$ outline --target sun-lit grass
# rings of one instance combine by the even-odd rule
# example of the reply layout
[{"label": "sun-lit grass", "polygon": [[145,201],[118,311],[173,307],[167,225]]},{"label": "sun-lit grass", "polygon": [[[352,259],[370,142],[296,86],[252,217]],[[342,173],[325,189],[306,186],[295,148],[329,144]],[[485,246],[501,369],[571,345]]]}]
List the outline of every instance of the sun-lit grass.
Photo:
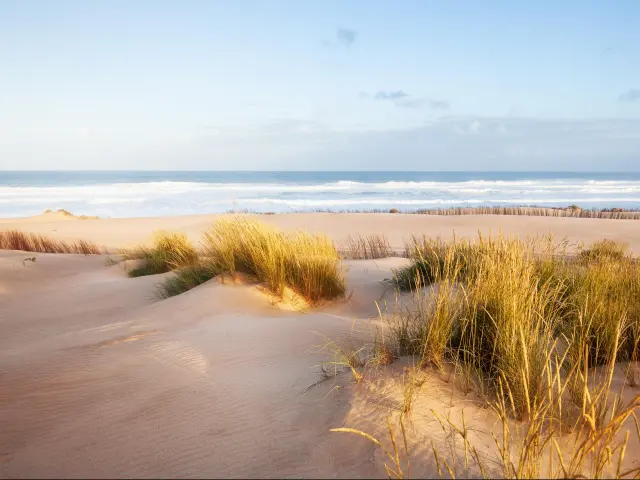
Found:
[{"label": "sun-lit grass", "polygon": [[146,247],[142,246],[131,249],[123,249],[118,252],[125,260],[137,259],[142,261],[141,265],[129,271],[129,276],[134,277],[164,273],[176,269],[193,265],[198,261],[198,253],[184,233],[166,232],[160,231],[155,234],[153,247]]},{"label": "sun-lit grass", "polygon": [[588,248],[581,250],[579,254],[582,260],[586,261],[597,260],[614,260],[621,261],[626,259],[630,256],[628,244],[623,243],[619,243],[609,239],[604,239],[595,242]]},{"label": "sun-lit grass", "polygon": [[[406,252],[413,261],[411,265],[397,272],[398,286],[411,290],[412,302],[383,317],[388,323],[386,345],[394,346],[398,355],[412,355],[419,367],[434,366],[439,367],[448,362],[456,366],[454,372],[487,401],[502,427],[500,434],[494,436],[499,462],[492,474],[510,478],[634,476],[639,470],[623,471],[622,466],[629,435],[640,437],[640,432],[631,421],[640,403],[640,395],[623,404],[621,394],[611,391],[616,361],[637,361],[640,325],[640,263],[628,253],[626,247],[609,241],[599,242],[575,256],[566,256],[562,246],[554,246],[551,240],[524,241],[500,236],[492,238],[479,238],[477,242],[460,241],[447,244],[423,238],[411,238]],[[454,471],[456,465],[446,464],[445,455],[432,447],[438,472],[450,475],[467,475],[471,458],[479,471],[490,472],[492,466],[476,455],[466,435],[467,427],[439,417],[443,429],[464,441],[466,472]],[[407,383],[401,412],[405,415],[415,389]],[[378,441],[360,431],[337,429],[364,436],[378,445]],[[392,472],[405,472],[394,460]]]},{"label": "sun-lit grass", "polygon": [[101,250],[95,243],[84,240],[70,241],[55,240],[43,235],[22,232],[15,230],[8,230],[4,231],[0,231],[0,249],[7,250],[17,250],[42,253],[76,253],[88,255],[91,254],[102,254]]},{"label": "sun-lit grass", "polygon": [[345,275],[340,263],[340,258],[334,244],[325,235],[313,235],[303,232],[284,233],[257,221],[238,217],[218,220],[204,236],[203,243],[204,256],[221,272],[232,275],[241,272],[252,274],[276,296],[281,298],[286,287],[291,289],[311,303],[343,296],[346,288]]},{"label": "sun-lit grass", "polygon": [[395,251],[391,248],[388,238],[384,235],[380,234],[368,235],[370,236],[355,235],[349,236],[345,242],[342,253],[349,259],[376,259],[390,257],[396,255]]},{"label": "sun-lit grass", "polygon": [[[527,415],[530,404],[540,398],[538,382],[548,354],[555,343],[567,344],[568,360],[581,365],[586,358],[589,366],[606,364],[613,358],[628,360],[637,358],[640,327],[640,264],[628,254],[625,247],[610,241],[599,242],[572,258],[565,257],[547,241],[528,242],[500,237],[474,241],[461,241],[448,244],[423,238],[412,238],[407,247],[407,255],[414,260],[411,265],[395,273],[399,288],[415,290],[414,308],[410,311],[398,312],[392,324],[399,346],[410,345],[412,353],[423,352],[425,361],[438,363],[446,351],[449,358],[472,364],[496,390],[506,380],[519,415]],[[419,287],[434,285],[429,296]],[[441,336],[429,332],[449,332],[445,342]],[[523,364],[528,368],[525,376],[518,373]]]}]

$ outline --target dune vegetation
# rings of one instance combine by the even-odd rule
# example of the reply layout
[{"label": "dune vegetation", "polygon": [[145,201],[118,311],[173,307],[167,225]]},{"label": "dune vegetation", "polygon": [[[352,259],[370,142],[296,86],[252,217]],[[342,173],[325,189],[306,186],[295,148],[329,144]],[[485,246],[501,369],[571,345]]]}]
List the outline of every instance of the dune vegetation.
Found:
[{"label": "dune vegetation", "polygon": [[23,232],[16,230],[8,230],[4,231],[0,231],[0,249],[5,250],[15,250],[42,253],[75,253],[88,255],[91,254],[102,254],[101,250],[95,243],[84,240],[70,241],[55,240],[44,235]]},{"label": "dune vegetation", "polygon": [[353,259],[376,259],[394,256],[397,255],[392,248],[387,237],[381,233],[367,236],[357,235],[352,235],[348,237],[341,252],[346,258]]},{"label": "dune vegetation", "polygon": [[152,247],[147,247],[141,246],[131,249],[122,249],[117,252],[126,260],[140,260],[142,264],[128,271],[130,277],[135,277],[165,273],[183,267],[188,267],[194,265],[198,260],[198,253],[185,234],[181,233],[160,231],[155,234]]},{"label": "dune vegetation", "polygon": [[276,297],[282,298],[286,289],[290,289],[311,304],[345,295],[346,281],[339,254],[331,240],[323,235],[313,235],[303,232],[281,232],[258,221],[236,217],[216,221],[204,234],[198,249],[192,245],[184,234],[161,232],[157,233],[152,247],[139,247],[118,252],[126,260],[140,259],[143,263],[128,272],[133,277],[176,271],[159,288],[161,297],[173,296],[184,292],[218,275],[235,277],[237,273],[250,274]]},{"label": "dune vegetation", "polygon": [[[395,273],[398,288],[411,291],[411,304],[382,316],[388,327],[384,343],[394,357],[411,355],[419,369],[431,368],[441,372],[451,365],[461,384],[485,398],[502,425],[502,434],[494,436],[499,458],[498,472],[482,460],[467,437],[467,426],[437,419],[463,441],[465,456],[474,460],[466,464],[466,472],[453,472],[443,459],[446,453],[432,449],[439,472],[447,471],[449,476],[469,474],[470,463],[481,476],[499,475],[508,478],[635,476],[640,469],[621,470],[630,433],[640,441],[640,430],[634,413],[640,405],[640,394],[623,403],[622,392],[613,392],[611,386],[617,362],[629,362],[629,369],[638,361],[640,337],[640,261],[629,254],[626,246],[605,239],[570,256],[550,238],[528,241],[500,236],[448,243],[417,236],[408,242],[406,253],[413,262]],[[403,478],[407,472],[400,459],[393,430],[387,426],[395,453],[387,451],[389,476]],[[352,433],[379,442],[365,432],[341,427],[335,431]]]},{"label": "dune vegetation", "polygon": [[[627,253],[627,246],[607,240],[600,241],[572,256],[554,246],[551,240],[525,242],[516,238],[510,239],[502,237],[485,239],[481,237],[478,242],[463,241],[449,244],[424,238],[412,238],[406,253],[412,260],[411,265],[396,272],[397,285],[404,290],[435,284],[433,301],[444,309],[455,303],[457,310],[440,321],[449,327],[447,350],[473,352],[482,370],[487,370],[486,361],[502,360],[502,352],[507,353],[521,333],[547,343],[530,347],[536,351],[548,350],[549,345],[560,340],[571,347],[567,351],[583,352],[587,346],[589,366],[606,364],[612,358],[627,361],[637,358],[640,326],[640,262]],[[427,336],[424,341],[414,338],[410,344],[420,343],[432,352]],[[431,317],[421,320],[431,328]],[[435,358],[441,358],[445,352],[441,347]],[[508,331],[510,338],[500,338]],[[617,350],[612,350],[617,338]],[[475,342],[482,336],[482,343]]]},{"label": "dune vegetation", "polygon": [[276,297],[281,297],[287,287],[311,303],[344,296],[346,288],[346,278],[340,262],[340,257],[332,241],[324,235],[313,235],[303,232],[281,232],[258,221],[240,218],[220,219],[205,233],[202,241],[203,253],[209,265],[217,271],[233,276],[238,272],[246,273],[254,276],[268,288]]},{"label": "dune vegetation", "polygon": [[181,294],[205,282],[210,280],[222,272],[217,267],[208,261],[198,260],[195,264],[180,268],[175,271],[175,275],[170,277],[158,286],[158,294],[163,298],[167,298]]}]

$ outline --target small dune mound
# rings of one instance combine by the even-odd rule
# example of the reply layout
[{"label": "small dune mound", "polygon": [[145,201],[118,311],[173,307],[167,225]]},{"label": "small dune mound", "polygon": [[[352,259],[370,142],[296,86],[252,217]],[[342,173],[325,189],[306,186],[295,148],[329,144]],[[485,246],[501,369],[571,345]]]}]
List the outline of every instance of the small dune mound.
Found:
[{"label": "small dune mound", "polygon": [[96,220],[101,217],[96,216],[92,216],[82,215],[78,216],[64,209],[59,209],[55,211],[47,209],[40,215],[36,217],[41,218],[45,218],[49,220]]},{"label": "small dune mound", "polygon": [[161,237],[156,238],[156,245],[151,249],[143,247],[118,252],[126,259],[140,258],[145,260],[144,266],[130,272],[131,276],[150,275],[175,270],[175,276],[169,278],[160,288],[159,296],[166,297],[178,295],[221,274],[228,275],[235,279],[240,274],[248,274],[257,279],[278,303],[296,303],[295,310],[299,310],[298,305],[306,306],[345,296],[346,282],[339,255],[332,241],[325,236],[298,232],[284,233],[259,222],[238,218],[218,220],[204,235],[199,253],[184,235],[163,233]]},{"label": "small dune mound", "polygon": [[239,218],[220,220],[204,235],[203,244],[205,254],[220,272],[242,272],[254,275],[278,298],[283,298],[285,289],[289,288],[311,303],[343,297],[346,289],[346,282],[339,255],[333,243],[326,236],[309,234],[304,232],[283,233],[262,223]]},{"label": "small dune mound", "polygon": [[254,275],[242,272],[237,272],[233,275],[225,274],[221,274],[215,277],[215,281],[221,284],[230,283],[237,285],[244,285],[254,287],[254,291],[271,304],[282,310],[293,311],[302,311],[307,309],[312,305],[305,298],[290,288],[285,286],[280,295],[275,295],[273,291],[269,289],[267,285],[260,282],[258,278]]}]

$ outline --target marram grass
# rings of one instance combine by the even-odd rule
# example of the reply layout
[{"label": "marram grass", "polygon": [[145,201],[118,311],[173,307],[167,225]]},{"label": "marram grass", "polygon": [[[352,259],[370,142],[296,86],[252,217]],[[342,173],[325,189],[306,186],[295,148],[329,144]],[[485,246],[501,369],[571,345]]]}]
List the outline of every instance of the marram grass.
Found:
[{"label": "marram grass", "polygon": [[341,253],[347,258],[352,259],[377,259],[395,256],[396,254],[392,248],[387,237],[382,234],[367,235],[369,236],[355,235],[349,236],[346,240]]},{"label": "marram grass", "polygon": [[203,254],[215,269],[230,275],[240,272],[252,274],[260,281],[276,296],[282,297],[286,288],[290,288],[311,303],[344,296],[346,288],[345,274],[342,268],[339,255],[332,241],[323,235],[313,235],[303,232],[281,232],[258,221],[238,217],[218,220],[203,237]]},{"label": "marram grass", "polygon": [[195,264],[181,268],[175,271],[175,276],[169,278],[159,286],[159,294],[163,299],[181,294],[217,276],[220,272],[216,266],[205,260],[201,260]]},{"label": "marram grass", "polygon": [[168,272],[172,270],[193,265],[198,262],[198,254],[195,248],[189,241],[185,234],[181,233],[160,231],[155,234],[153,247],[139,247],[132,249],[123,249],[118,252],[126,260],[137,259],[142,261],[141,265],[129,271],[129,276],[134,277],[164,273]]},{"label": "marram grass", "polygon": [[[625,460],[627,444],[640,442],[640,428],[636,419],[640,394],[624,402],[622,394],[612,391],[616,361],[637,361],[640,325],[640,262],[631,256],[623,245],[603,240],[569,258],[549,240],[527,242],[501,236],[470,242],[442,243],[423,238],[412,238],[407,250],[413,264],[397,272],[399,286],[412,290],[412,303],[386,316],[388,323],[386,345],[396,348],[396,353],[415,356],[417,367],[442,367],[445,361],[455,365],[454,374],[468,389],[484,396],[501,426],[492,434],[497,455],[490,459],[478,454],[463,415],[460,423],[432,412],[449,440],[462,442],[464,463],[432,444],[433,458],[411,458],[403,417],[412,411],[398,406],[405,458],[398,455],[400,449],[392,428],[387,428],[392,449],[386,449],[386,472],[390,477],[408,478],[417,461],[425,461],[440,477],[529,478],[638,478],[640,468]],[[332,430],[360,435],[382,449],[384,443],[364,431],[345,427]],[[409,382],[404,384],[406,406],[419,391]]]},{"label": "marram grass", "polygon": [[[505,381],[510,393],[510,402],[520,417],[527,417],[532,403],[541,400],[544,386],[539,382],[549,356],[563,352],[568,364],[606,365],[613,361],[637,360],[640,340],[640,262],[629,255],[625,247],[609,241],[598,242],[575,257],[566,257],[547,241],[528,242],[500,236],[495,238],[479,238],[478,242],[461,241],[447,244],[423,238],[412,238],[407,248],[407,255],[414,260],[409,266],[396,272],[397,284],[401,289],[414,290],[414,306],[392,316],[391,330],[400,353],[420,354],[423,364],[440,365],[445,359],[460,362],[470,371],[482,372],[483,382],[496,391]],[[430,285],[431,293],[426,294],[422,287]]]},{"label": "marram grass", "polygon": [[5,231],[0,231],[0,249],[5,250],[16,250],[41,253],[76,253],[88,255],[89,254],[102,254],[100,248],[92,242],[83,240],[69,241],[56,240],[43,235],[31,233],[27,233],[15,230],[7,230]]}]

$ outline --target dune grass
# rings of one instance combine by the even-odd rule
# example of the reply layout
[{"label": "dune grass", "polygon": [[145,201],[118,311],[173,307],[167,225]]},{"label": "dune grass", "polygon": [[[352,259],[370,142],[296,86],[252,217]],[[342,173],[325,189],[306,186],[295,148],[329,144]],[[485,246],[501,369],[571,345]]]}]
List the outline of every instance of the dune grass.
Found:
[{"label": "dune grass", "polygon": [[313,235],[302,232],[284,233],[257,221],[239,218],[221,219],[204,235],[203,242],[204,255],[215,269],[226,274],[235,275],[236,271],[253,275],[269,289],[276,297],[282,297],[286,288],[290,288],[311,303],[344,296],[346,288],[346,279],[340,263],[340,257],[333,243],[325,235]]},{"label": "dune grass", "polygon": [[181,268],[175,271],[175,276],[169,278],[163,283],[159,285],[158,290],[160,297],[167,298],[181,294],[217,276],[220,272],[214,264],[205,260],[201,260],[193,265]]},{"label": "dune grass", "polygon": [[[406,249],[413,264],[397,272],[398,286],[412,291],[412,303],[384,317],[389,326],[386,344],[394,347],[397,354],[415,356],[419,367],[433,366],[442,370],[445,363],[454,364],[457,376],[483,396],[502,425],[502,433],[494,436],[500,468],[488,474],[512,478],[623,477],[640,473],[638,468],[624,472],[622,466],[629,435],[640,435],[640,430],[632,421],[640,403],[640,394],[624,404],[621,394],[611,391],[614,369],[619,361],[637,362],[640,325],[640,262],[629,254],[626,246],[602,240],[572,257],[566,256],[561,246],[553,245],[552,239],[527,241],[499,236],[470,241],[445,243],[421,237],[412,238]],[[473,458],[479,471],[490,472],[491,466],[474,454],[463,425],[442,421],[442,425],[464,441],[465,459]],[[438,471],[458,475],[469,473],[453,472],[443,463],[445,455],[434,447],[433,452]],[[392,456],[391,472],[405,472]],[[338,429],[370,438],[361,431]]]},{"label": "dune grass", "polygon": [[376,259],[390,257],[395,255],[395,251],[391,247],[388,238],[384,235],[380,234],[368,235],[370,236],[354,235],[349,236],[346,241],[342,252],[345,257],[351,259]]},{"label": "dune grass", "polygon": [[609,239],[604,239],[595,242],[588,248],[583,248],[579,253],[580,259],[587,262],[590,261],[594,261],[611,260],[622,261],[630,257],[628,244],[623,243],[619,243]]},{"label": "dune grass", "polygon": [[[495,392],[506,381],[517,416],[526,417],[532,405],[542,394],[537,392],[547,356],[562,344],[567,351],[567,361],[581,366],[585,361],[589,367],[607,364],[613,360],[637,360],[640,326],[640,263],[627,254],[625,247],[609,241],[598,242],[574,258],[563,257],[550,244],[532,243],[501,237],[485,239],[481,237],[474,243],[466,241],[447,244],[426,239],[411,239],[407,249],[413,264],[396,272],[397,284],[401,289],[416,291],[416,308],[411,312],[400,313],[393,330],[400,349],[421,353],[424,363],[439,363],[445,358],[462,362],[483,375]],[[421,298],[423,285],[435,285],[429,298]],[[526,375],[519,374],[522,365],[528,366]]]},{"label": "dune grass", "polygon": [[102,254],[100,248],[95,244],[86,240],[66,241],[52,239],[44,235],[23,232],[15,230],[8,230],[4,231],[0,231],[0,249],[7,250],[17,250],[41,253],[75,253],[88,255],[91,254]]},{"label": "dune grass", "polygon": [[155,233],[153,247],[146,247],[142,246],[131,249],[123,249],[118,252],[125,260],[131,260],[136,259],[142,261],[141,265],[129,271],[129,276],[134,277],[164,273],[183,267],[188,267],[194,265],[198,262],[198,253],[185,234],[181,233],[160,231]]}]

